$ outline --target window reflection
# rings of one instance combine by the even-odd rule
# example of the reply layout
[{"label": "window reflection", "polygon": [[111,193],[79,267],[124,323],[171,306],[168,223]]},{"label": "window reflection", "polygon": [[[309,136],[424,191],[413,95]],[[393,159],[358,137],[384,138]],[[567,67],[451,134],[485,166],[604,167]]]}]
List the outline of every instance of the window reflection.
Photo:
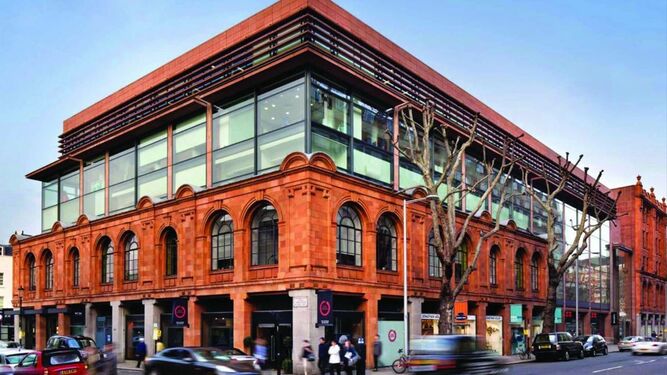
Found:
[{"label": "window reflection", "polygon": [[287,84],[263,94],[258,97],[258,129],[260,135],[304,120],[305,109],[304,108],[304,80],[300,79],[295,82]]}]

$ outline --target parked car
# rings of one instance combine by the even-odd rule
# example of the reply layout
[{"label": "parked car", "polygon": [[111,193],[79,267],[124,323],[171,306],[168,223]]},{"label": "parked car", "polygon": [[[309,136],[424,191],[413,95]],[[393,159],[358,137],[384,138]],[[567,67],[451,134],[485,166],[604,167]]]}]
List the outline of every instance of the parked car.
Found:
[{"label": "parked car", "polygon": [[618,346],[619,351],[622,352],[628,350],[632,350],[632,349],[636,343],[645,341],[643,337],[639,336],[628,336],[619,341]]},{"label": "parked car", "polygon": [[146,358],[144,365],[144,370],[146,374],[155,375],[170,375],[197,374],[216,374],[237,373],[251,375],[259,374],[260,372],[256,370],[252,363],[245,361],[237,361],[228,356],[224,355],[223,351],[217,348],[201,347],[176,347],[165,349],[153,356]]},{"label": "parked car", "polygon": [[91,366],[95,363],[100,360],[101,352],[93,339],[85,336],[76,335],[74,336],[51,336],[47,342],[46,349],[78,349],[82,357],[89,366]]},{"label": "parked car", "polygon": [[504,359],[495,353],[485,349],[476,336],[452,335],[444,336],[424,336],[418,339],[412,340],[408,357],[408,371],[412,373],[424,374],[456,374],[460,373],[483,374],[495,374],[507,371]]},{"label": "parked car", "polygon": [[584,358],[584,348],[582,343],[574,340],[570,334],[566,332],[555,332],[553,333],[542,333],[537,335],[533,341],[533,353],[535,356],[536,360],[540,361],[548,358],[568,360],[573,357]]},{"label": "parked car", "polygon": [[0,374],[13,374],[13,370],[16,365],[27,355],[35,352],[31,350],[12,348],[5,348],[0,350]]},{"label": "parked car", "polygon": [[667,343],[663,342],[653,341],[644,341],[638,342],[632,347],[632,355],[652,354],[656,354],[667,355]]},{"label": "parked car", "polygon": [[598,335],[585,335],[583,336],[577,336],[574,340],[582,343],[584,350],[585,356],[595,356],[598,354],[608,355],[608,347],[606,341],[602,336]]},{"label": "parked car", "polygon": [[53,349],[34,352],[26,355],[14,369],[14,374],[38,375],[47,374],[87,375],[87,366],[79,351],[75,349]]}]

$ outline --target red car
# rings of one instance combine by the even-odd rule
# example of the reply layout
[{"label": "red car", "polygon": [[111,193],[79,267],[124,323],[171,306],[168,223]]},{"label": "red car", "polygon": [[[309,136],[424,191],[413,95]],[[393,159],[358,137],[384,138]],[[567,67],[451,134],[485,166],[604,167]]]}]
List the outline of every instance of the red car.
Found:
[{"label": "red car", "polygon": [[28,354],[14,369],[14,374],[41,375],[83,375],[87,374],[87,366],[77,349],[53,349]]}]

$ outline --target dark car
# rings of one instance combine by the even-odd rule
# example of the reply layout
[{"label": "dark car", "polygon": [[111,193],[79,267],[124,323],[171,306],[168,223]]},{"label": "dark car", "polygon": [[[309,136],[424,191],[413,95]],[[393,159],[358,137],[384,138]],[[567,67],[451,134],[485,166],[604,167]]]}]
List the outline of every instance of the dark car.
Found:
[{"label": "dark car", "polygon": [[442,336],[424,336],[418,339],[412,340],[408,360],[408,369],[410,373],[427,374],[457,374],[461,373],[482,374],[496,374],[506,372],[507,368],[502,357],[491,351],[486,350],[476,336],[450,335]]},{"label": "dark car", "polygon": [[556,332],[554,333],[543,333],[536,335],[536,336],[533,342],[533,353],[538,361],[543,360],[548,358],[568,360],[573,357],[584,358],[584,348],[582,343],[574,340],[570,334],[566,332]]},{"label": "dark car", "polygon": [[56,349],[54,350],[45,350],[28,354],[24,357],[14,369],[14,374],[38,375],[47,374],[85,375],[88,373],[86,365],[78,350],[74,349]]},{"label": "dark car", "polygon": [[74,336],[57,336],[57,335],[49,338],[47,342],[46,349],[78,349],[82,357],[90,367],[100,360],[101,352],[93,339],[85,336],[76,335]]},{"label": "dark car", "polygon": [[602,336],[598,335],[582,335],[584,336],[579,336],[574,339],[576,341],[581,342],[584,348],[584,354],[587,356],[595,356],[599,354],[606,355],[608,354],[608,349],[606,341]]},{"label": "dark car", "polygon": [[146,374],[157,375],[172,375],[195,374],[208,375],[219,374],[236,373],[252,375],[259,374],[252,363],[244,361],[237,361],[228,356],[221,350],[216,348],[200,347],[177,347],[166,349],[151,357],[146,358],[144,366],[144,370]]}]

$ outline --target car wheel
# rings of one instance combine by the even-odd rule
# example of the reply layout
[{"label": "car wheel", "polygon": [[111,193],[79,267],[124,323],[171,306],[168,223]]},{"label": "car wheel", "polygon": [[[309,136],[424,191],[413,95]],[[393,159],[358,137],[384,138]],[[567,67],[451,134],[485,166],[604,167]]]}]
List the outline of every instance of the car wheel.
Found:
[{"label": "car wheel", "polygon": [[580,349],[579,355],[579,359],[583,359],[585,355],[583,348],[581,351]]},{"label": "car wheel", "polygon": [[608,349],[606,346],[603,350],[603,355],[606,355],[604,356],[608,355]]},{"label": "car wheel", "polygon": [[595,357],[597,354],[595,349],[594,348],[591,352],[590,356],[593,357]]}]

